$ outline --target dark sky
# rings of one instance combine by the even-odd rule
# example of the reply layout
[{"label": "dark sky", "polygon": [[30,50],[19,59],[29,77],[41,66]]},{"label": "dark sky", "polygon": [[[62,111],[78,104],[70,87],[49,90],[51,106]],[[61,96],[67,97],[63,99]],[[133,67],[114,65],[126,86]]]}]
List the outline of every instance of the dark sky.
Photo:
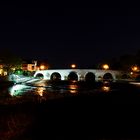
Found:
[{"label": "dark sky", "polygon": [[3,5],[0,8],[0,48],[10,48],[16,53],[24,58],[37,59],[43,59],[48,61],[52,67],[68,67],[72,63],[77,63],[78,66],[85,68],[93,65],[99,62],[107,60],[128,53],[132,54],[136,53],[139,49],[140,43],[140,9],[136,8],[123,7],[119,6],[115,8],[63,8],[59,9],[43,8],[19,7],[13,4]]}]

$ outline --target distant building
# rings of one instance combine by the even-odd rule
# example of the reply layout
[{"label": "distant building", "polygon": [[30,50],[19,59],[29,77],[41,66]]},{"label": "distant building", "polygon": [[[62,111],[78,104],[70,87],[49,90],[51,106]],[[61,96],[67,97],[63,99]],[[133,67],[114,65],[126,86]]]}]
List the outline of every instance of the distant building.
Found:
[{"label": "distant building", "polygon": [[4,68],[3,67],[2,63],[1,65],[0,63],[0,69]]},{"label": "distant building", "polygon": [[22,69],[22,70],[27,71],[35,71],[39,69],[37,65],[37,61],[33,61],[25,60],[24,62],[23,60]]},{"label": "distant building", "polygon": [[3,70],[3,65],[4,64],[0,63],[0,76],[4,76],[7,75],[7,72]]},{"label": "distant building", "polygon": [[0,64],[0,75],[4,74],[3,73],[3,66],[4,65]]},{"label": "distant building", "polygon": [[[23,60],[23,63],[21,65],[21,69],[24,71],[29,71],[33,72],[31,71],[43,70],[48,69],[48,64],[44,62],[37,61],[35,60],[36,61],[27,60]],[[8,74],[6,73],[8,72],[4,71],[3,66],[4,68],[4,63],[2,63],[1,59],[0,61],[0,75],[4,76]],[[15,68],[12,69],[15,70]]]}]

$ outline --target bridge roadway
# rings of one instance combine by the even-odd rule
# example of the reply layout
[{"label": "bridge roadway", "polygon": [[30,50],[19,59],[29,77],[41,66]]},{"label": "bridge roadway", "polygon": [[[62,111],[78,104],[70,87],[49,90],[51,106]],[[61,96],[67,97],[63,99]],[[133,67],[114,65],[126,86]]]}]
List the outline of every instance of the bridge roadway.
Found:
[{"label": "bridge roadway", "polygon": [[92,69],[50,69],[48,70],[40,70],[35,72],[34,77],[40,77],[46,80],[70,80],[85,81],[90,80],[99,81],[105,79],[112,79],[110,80],[115,81],[121,79],[126,79],[128,77],[126,72],[114,70],[108,70]]}]

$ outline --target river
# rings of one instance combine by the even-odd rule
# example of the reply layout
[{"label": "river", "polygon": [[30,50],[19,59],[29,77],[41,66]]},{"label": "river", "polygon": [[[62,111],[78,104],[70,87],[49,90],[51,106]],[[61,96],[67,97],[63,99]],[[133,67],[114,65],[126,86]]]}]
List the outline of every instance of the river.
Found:
[{"label": "river", "polygon": [[108,139],[133,138],[138,137],[140,128],[140,117],[139,113],[140,107],[140,82],[134,82],[100,83],[72,82],[51,82],[44,80],[38,80],[34,81],[29,81],[25,83],[15,84],[11,86],[0,88],[0,115],[0,138],[7,139],[22,139],[20,140],[29,139],[64,139],[72,138],[81,139]]}]

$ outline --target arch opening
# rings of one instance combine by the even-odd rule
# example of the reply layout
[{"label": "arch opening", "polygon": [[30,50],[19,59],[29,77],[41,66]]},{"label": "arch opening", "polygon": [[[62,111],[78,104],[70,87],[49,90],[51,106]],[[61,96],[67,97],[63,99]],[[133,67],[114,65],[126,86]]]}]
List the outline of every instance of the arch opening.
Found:
[{"label": "arch opening", "polygon": [[41,79],[45,78],[44,77],[44,75],[40,73],[39,73],[34,77]]},{"label": "arch opening", "polygon": [[78,74],[77,76],[76,72],[70,72],[68,76],[68,81],[78,81]]},{"label": "arch opening", "polygon": [[113,81],[113,77],[111,73],[105,73],[103,77],[103,80],[106,81]]},{"label": "arch opening", "polygon": [[57,72],[55,72],[51,74],[50,80],[53,81],[61,81],[61,75]]},{"label": "arch opening", "polygon": [[121,77],[121,79],[129,79],[131,77],[127,74],[123,74]]},{"label": "arch opening", "polygon": [[88,82],[95,82],[95,74],[91,72],[88,72],[85,77],[85,81]]}]

